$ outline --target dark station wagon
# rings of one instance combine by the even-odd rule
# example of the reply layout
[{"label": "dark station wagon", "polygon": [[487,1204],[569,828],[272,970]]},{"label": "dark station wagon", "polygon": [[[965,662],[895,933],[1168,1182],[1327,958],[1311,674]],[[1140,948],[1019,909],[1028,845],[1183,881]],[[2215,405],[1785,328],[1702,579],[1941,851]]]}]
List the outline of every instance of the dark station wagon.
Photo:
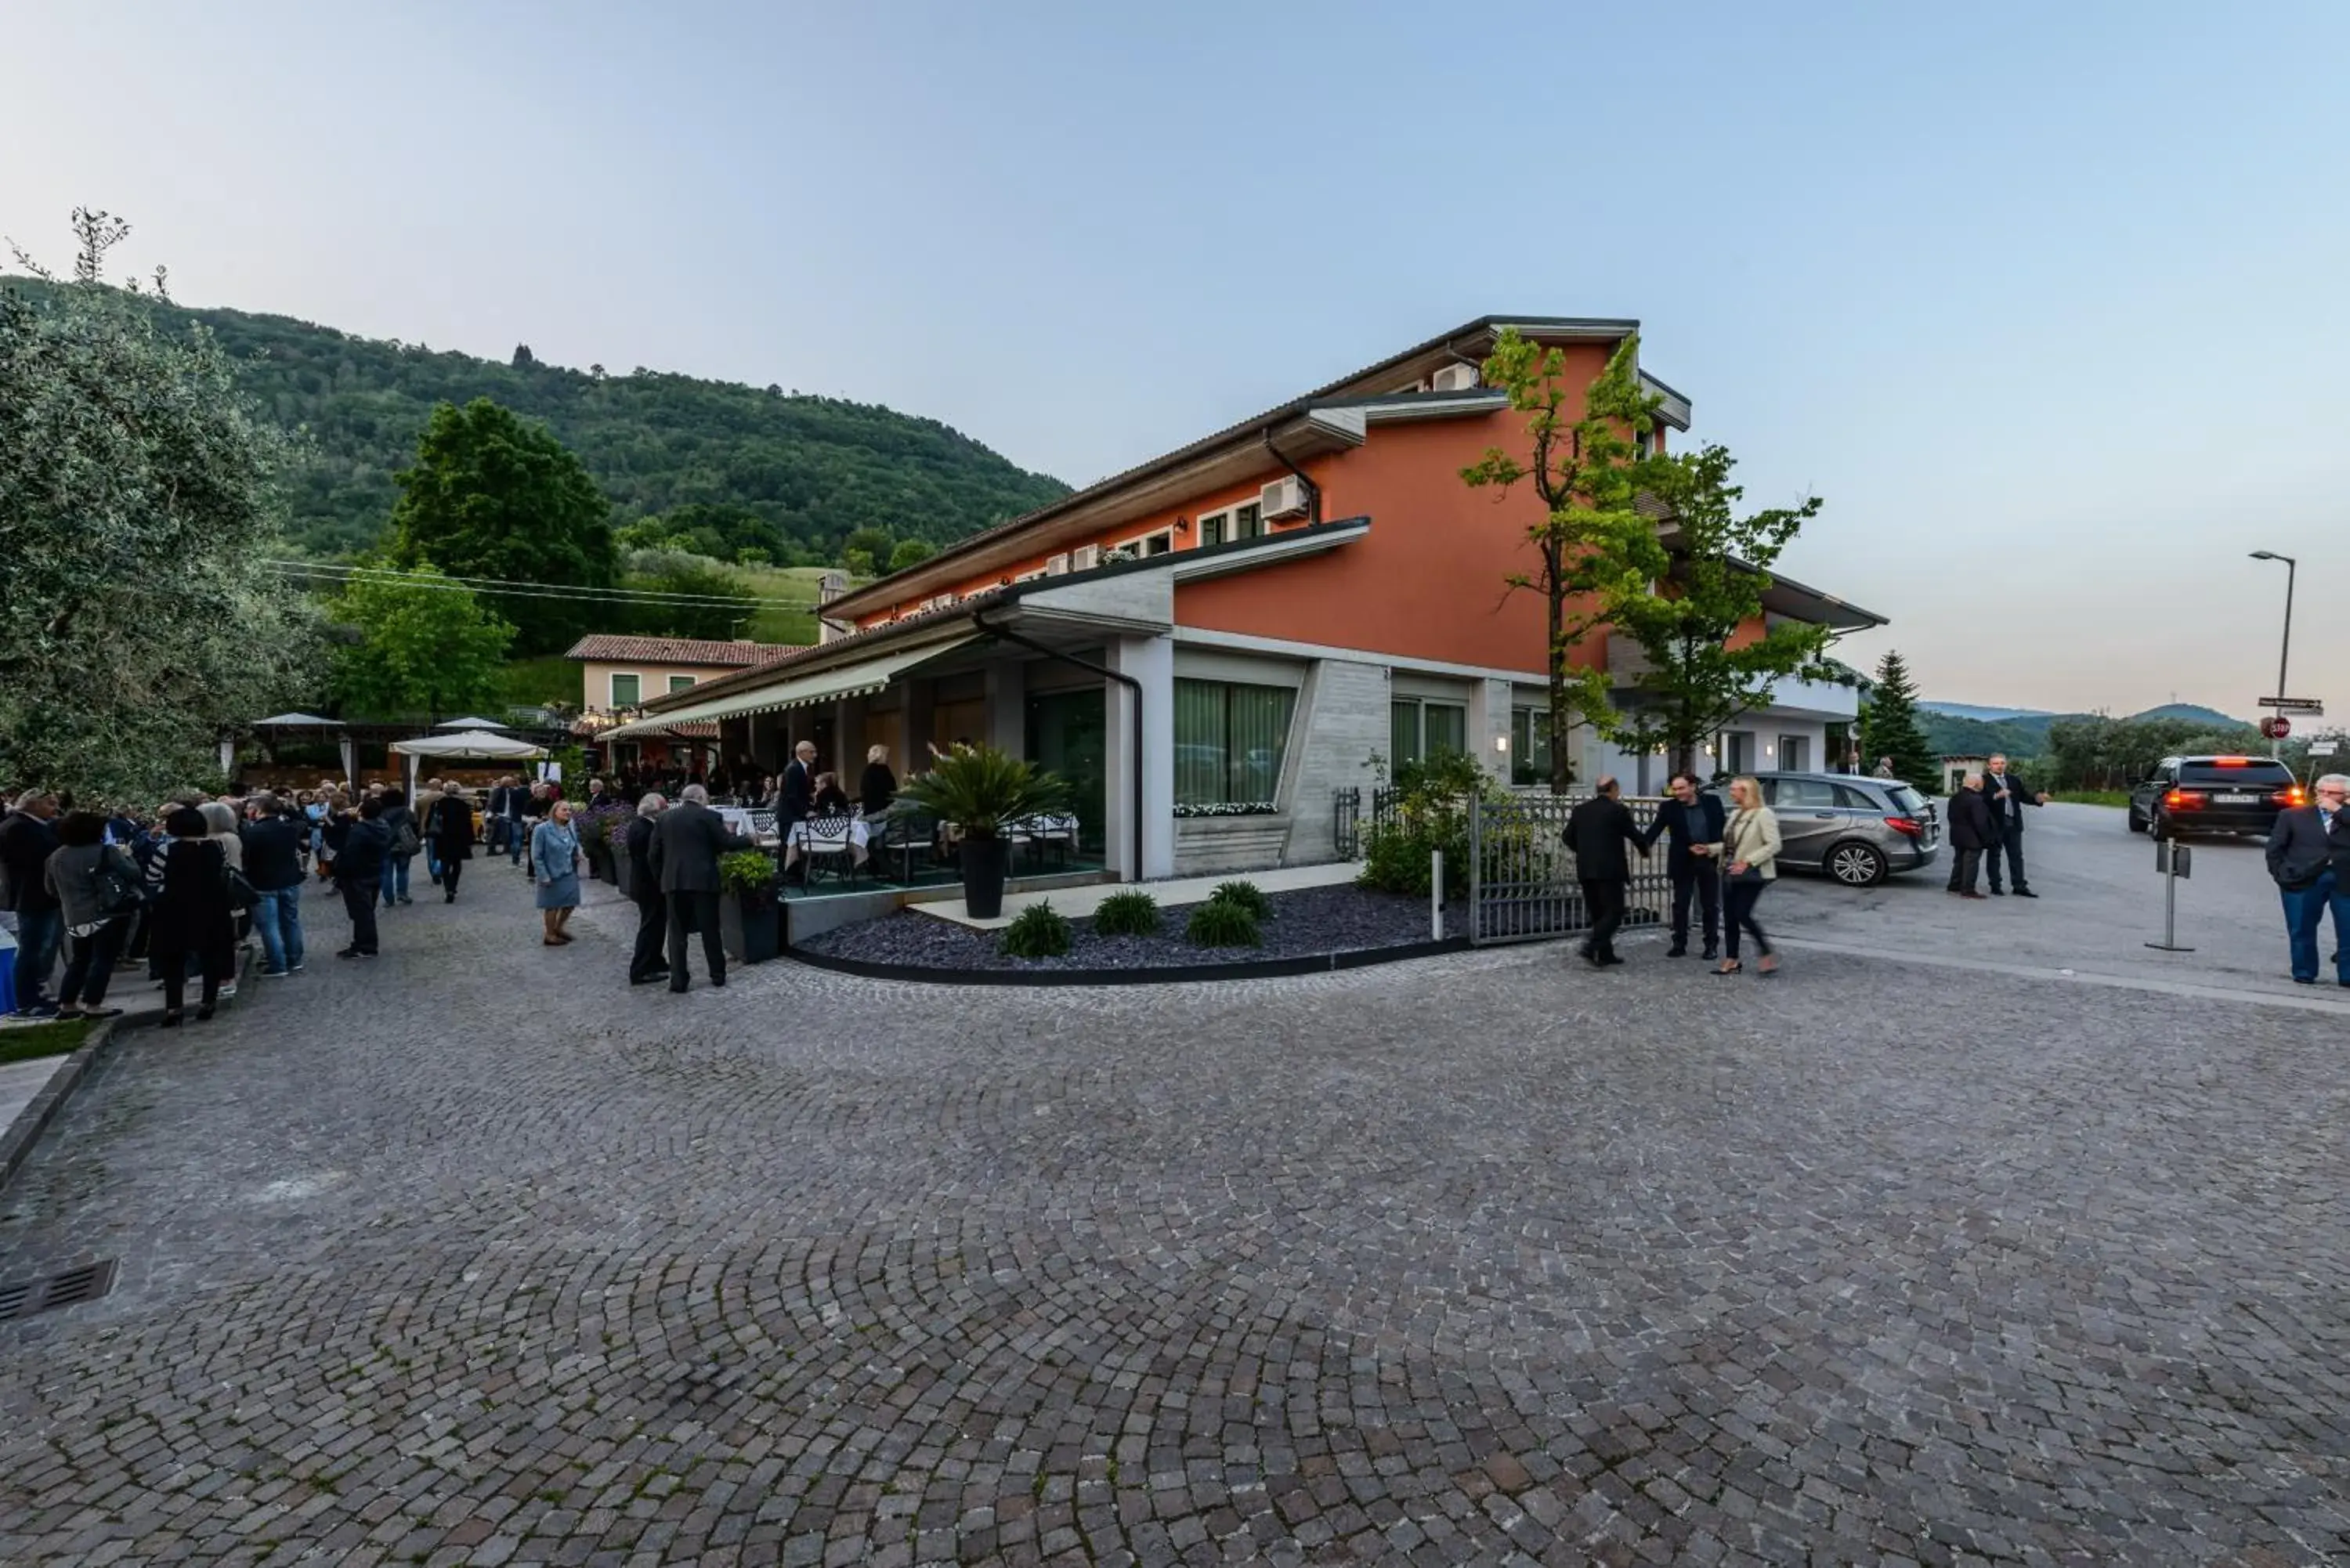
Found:
[{"label": "dark station wagon", "polygon": [[2168,757],[2158,763],[2152,776],[2133,788],[2126,814],[2130,831],[2168,837],[2191,833],[2235,833],[2268,835],[2282,809],[2306,804],[2307,797],[2289,766],[2275,759],[2236,755]]}]

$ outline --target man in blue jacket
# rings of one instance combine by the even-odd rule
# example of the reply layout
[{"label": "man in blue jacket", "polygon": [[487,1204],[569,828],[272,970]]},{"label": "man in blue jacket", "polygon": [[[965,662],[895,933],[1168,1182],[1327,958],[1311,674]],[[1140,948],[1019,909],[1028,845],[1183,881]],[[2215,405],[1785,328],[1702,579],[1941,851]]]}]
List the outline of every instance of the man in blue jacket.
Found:
[{"label": "man in blue jacket", "polygon": [[1720,845],[1728,815],[1720,796],[1701,794],[1693,774],[1679,774],[1669,782],[1669,795],[1641,840],[1644,852],[1662,836],[1671,836],[1666,863],[1672,885],[1671,943],[1668,956],[1687,956],[1691,899],[1694,896],[1702,910],[1703,960],[1718,958],[1721,904],[1720,873],[1713,854]]},{"label": "man in blue jacket", "polygon": [[2350,774],[2323,775],[2314,783],[2312,805],[2286,809],[2277,815],[2266,849],[2267,867],[2280,889],[2288,930],[2293,980],[2299,983],[2314,984],[2319,975],[2318,930],[2330,912],[2336,946],[2333,957],[2337,984],[2350,988]]}]

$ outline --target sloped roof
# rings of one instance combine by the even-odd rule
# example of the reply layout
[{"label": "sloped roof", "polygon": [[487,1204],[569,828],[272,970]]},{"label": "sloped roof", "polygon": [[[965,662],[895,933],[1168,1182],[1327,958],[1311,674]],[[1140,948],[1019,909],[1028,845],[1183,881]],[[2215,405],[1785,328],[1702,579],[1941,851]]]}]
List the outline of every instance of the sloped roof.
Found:
[{"label": "sloped roof", "polygon": [[801,650],[801,646],[767,644],[745,640],[705,640],[592,633],[582,637],[565,655],[568,659],[745,668],[757,666]]}]

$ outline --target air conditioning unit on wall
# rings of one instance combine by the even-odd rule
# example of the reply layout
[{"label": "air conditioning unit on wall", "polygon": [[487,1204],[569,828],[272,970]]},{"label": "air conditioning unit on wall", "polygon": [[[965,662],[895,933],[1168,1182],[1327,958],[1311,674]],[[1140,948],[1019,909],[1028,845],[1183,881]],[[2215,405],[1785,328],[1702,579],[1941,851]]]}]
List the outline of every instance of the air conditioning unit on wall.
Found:
[{"label": "air conditioning unit on wall", "polygon": [[1277,519],[1305,515],[1308,510],[1308,497],[1303,481],[1290,474],[1262,486],[1260,497],[1262,514],[1267,519]]},{"label": "air conditioning unit on wall", "polygon": [[1076,547],[1070,553],[1069,561],[1070,569],[1080,572],[1092,569],[1099,564],[1100,547],[1095,544]]},{"label": "air conditioning unit on wall", "polygon": [[1066,553],[1051,556],[1048,559],[1045,568],[1045,575],[1049,576],[1066,575],[1070,569],[1070,556]]},{"label": "air conditioning unit on wall", "polygon": [[1453,364],[1439,368],[1430,378],[1430,390],[1437,392],[1461,392],[1475,389],[1480,383],[1479,370],[1475,366],[1465,364]]}]

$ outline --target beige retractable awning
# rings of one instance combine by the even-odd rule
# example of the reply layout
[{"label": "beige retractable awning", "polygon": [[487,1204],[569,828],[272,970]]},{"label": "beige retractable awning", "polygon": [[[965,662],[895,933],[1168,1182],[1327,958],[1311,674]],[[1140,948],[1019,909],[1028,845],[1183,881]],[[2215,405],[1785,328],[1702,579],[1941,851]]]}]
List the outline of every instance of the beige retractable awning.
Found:
[{"label": "beige retractable awning", "polygon": [[598,739],[605,741],[665,733],[674,725],[775,711],[878,692],[905,672],[976,639],[976,632],[820,671],[650,714],[604,732]]}]

